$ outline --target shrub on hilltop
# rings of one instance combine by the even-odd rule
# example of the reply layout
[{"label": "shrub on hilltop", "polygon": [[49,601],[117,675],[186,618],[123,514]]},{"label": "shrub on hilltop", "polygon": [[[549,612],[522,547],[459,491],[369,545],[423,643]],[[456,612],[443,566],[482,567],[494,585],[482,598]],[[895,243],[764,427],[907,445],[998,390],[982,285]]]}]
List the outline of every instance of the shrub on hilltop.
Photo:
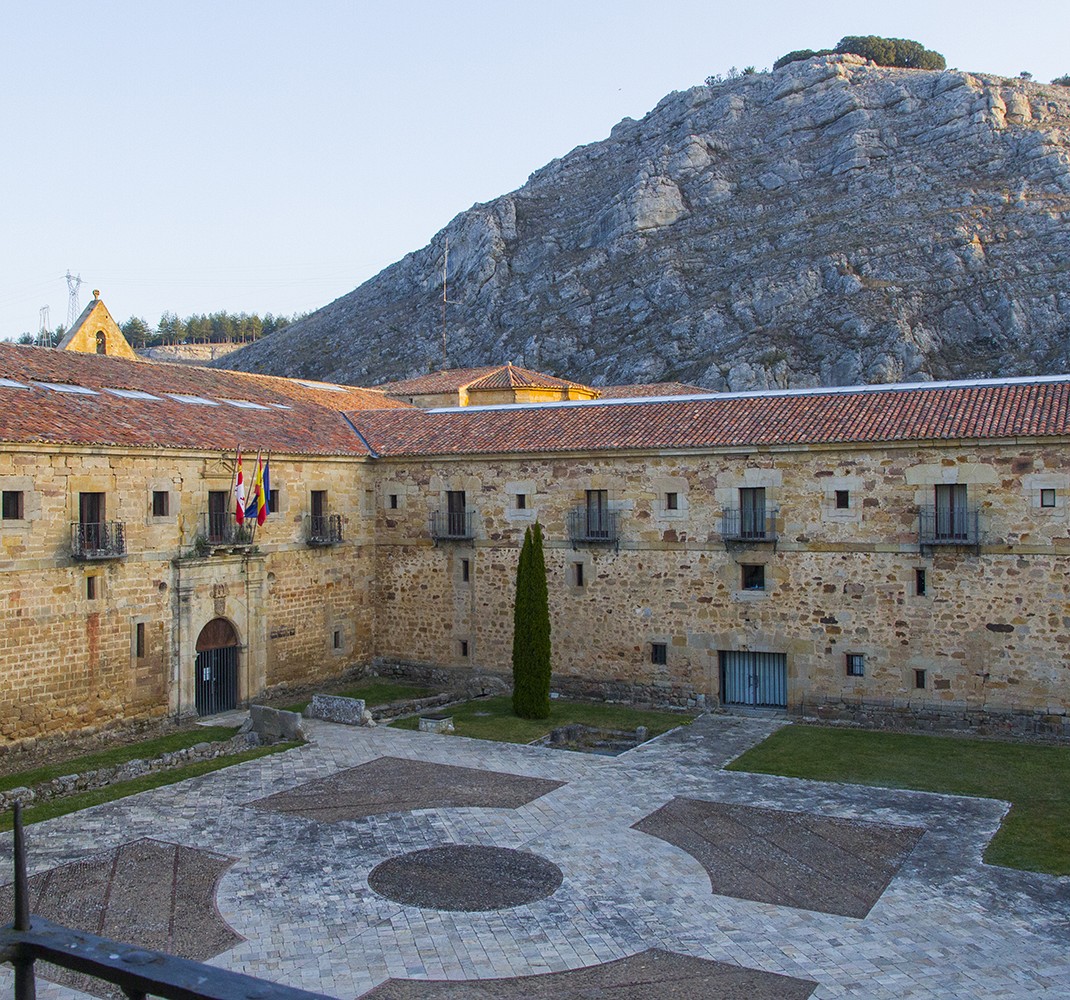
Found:
[{"label": "shrub on hilltop", "polygon": [[826,55],[852,53],[871,60],[879,65],[892,67],[942,70],[946,68],[946,60],[942,54],[927,49],[918,42],[907,39],[884,38],[879,36],[846,36],[832,49],[817,50],[805,49],[792,51],[781,57],[773,64],[776,69],[793,62]]}]

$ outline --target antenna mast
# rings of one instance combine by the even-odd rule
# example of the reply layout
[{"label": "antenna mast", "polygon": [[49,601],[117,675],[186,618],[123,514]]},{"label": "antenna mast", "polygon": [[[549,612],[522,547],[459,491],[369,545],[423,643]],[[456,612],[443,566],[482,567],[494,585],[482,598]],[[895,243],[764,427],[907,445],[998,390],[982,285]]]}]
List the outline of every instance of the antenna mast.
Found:
[{"label": "antenna mast", "polygon": [[39,309],[40,318],[39,329],[36,342],[38,346],[52,347],[52,341],[51,334],[49,330],[50,324],[50,308],[47,304]]},{"label": "antenna mast", "polygon": [[67,324],[68,331],[73,327],[80,313],[79,304],[79,289],[84,280],[79,276],[72,276],[69,269],[65,275],[69,292]]}]

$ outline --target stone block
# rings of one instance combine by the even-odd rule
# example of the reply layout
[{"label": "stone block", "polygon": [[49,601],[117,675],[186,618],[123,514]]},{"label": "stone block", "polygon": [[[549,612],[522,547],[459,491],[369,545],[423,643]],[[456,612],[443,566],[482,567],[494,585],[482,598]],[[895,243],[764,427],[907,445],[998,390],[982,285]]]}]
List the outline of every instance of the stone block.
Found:
[{"label": "stone block", "polygon": [[357,699],[338,696],[315,694],[310,704],[305,711],[308,717],[341,724],[358,726],[364,724],[365,704],[364,699]]},{"label": "stone block", "polygon": [[250,718],[252,722],[252,730],[264,743],[276,740],[304,740],[305,736],[302,726],[302,719],[299,713],[253,705],[250,709]]},{"label": "stone block", "polygon": [[419,732],[446,734],[454,732],[453,716],[447,716],[439,714],[430,716],[422,716],[419,720]]}]

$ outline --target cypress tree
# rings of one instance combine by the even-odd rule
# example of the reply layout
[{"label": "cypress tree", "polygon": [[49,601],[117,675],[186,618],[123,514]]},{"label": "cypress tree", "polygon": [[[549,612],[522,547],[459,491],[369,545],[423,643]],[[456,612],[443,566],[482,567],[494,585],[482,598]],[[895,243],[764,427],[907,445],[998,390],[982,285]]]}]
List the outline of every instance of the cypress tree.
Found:
[{"label": "cypress tree", "polygon": [[518,564],[514,612],[513,663],[513,710],[520,718],[543,719],[550,716],[551,651],[549,609],[541,526],[537,521],[533,528],[527,529]]}]

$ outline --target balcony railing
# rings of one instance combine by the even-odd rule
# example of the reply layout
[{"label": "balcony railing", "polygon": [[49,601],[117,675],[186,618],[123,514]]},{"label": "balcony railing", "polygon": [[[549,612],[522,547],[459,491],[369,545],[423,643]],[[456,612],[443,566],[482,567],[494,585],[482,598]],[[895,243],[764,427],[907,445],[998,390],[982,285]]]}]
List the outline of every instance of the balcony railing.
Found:
[{"label": "balcony railing", "polygon": [[233,512],[229,510],[223,511],[210,511],[203,515],[202,524],[203,537],[210,546],[229,547],[251,546],[253,542],[253,532],[255,520],[247,519],[244,524],[238,526]]},{"label": "balcony railing", "polygon": [[126,554],[125,525],[121,522],[76,522],[71,525],[72,533],[72,556],[80,560],[103,560],[123,558]]},{"label": "balcony railing", "polygon": [[570,541],[574,547],[581,545],[611,544],[619,547],[620,534],[619,529],[619,513],[606,508],[581,506],[571,510],[568,515],[568,527]]},{"label": "balcony railing", "polygon": [[923,546],[977,546],[980,542],[978,508],[930,505],[919,508],[919,544]]},{"label": "balcony railing", "polygon": [[763,510],[755,510],[737,507],[724,509],[722,513],[721,532],[723,541],[749,543],[773,543],[777,542],[776,520],[779,509],[767,507]]},{"label": "balcony railing", "polygon": [[429,519],[429,531],[432,537],[436,542],[442,540],[464,540],[474,538],[474,511],[467,510],[461,511],[431,512]]},{"label": "balcony railing", "polygon": [[307,544],[311,546],[327,546],[339,544],[343,541],[342,524],[342,518],[340,514],[329,514],[325,515],[306,515],[306,536]]}]

